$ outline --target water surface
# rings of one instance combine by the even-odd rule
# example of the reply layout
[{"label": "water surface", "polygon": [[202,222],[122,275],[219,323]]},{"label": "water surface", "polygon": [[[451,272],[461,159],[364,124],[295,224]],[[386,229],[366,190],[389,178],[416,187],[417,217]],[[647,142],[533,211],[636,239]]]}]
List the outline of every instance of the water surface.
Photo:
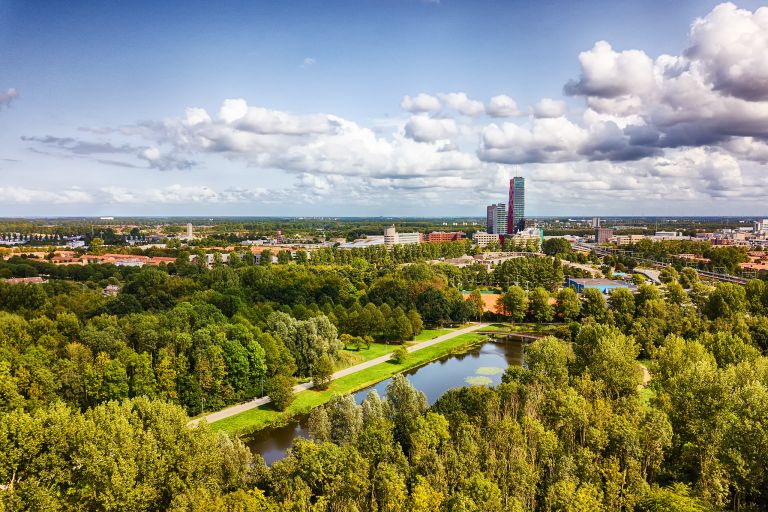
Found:
[{"label": "water surface", "polygon": [[[523,358],[522,344],[516,341],[500,342],[489,341],[463,354],[446,356],[416,368],[404,372],[409,381],[418,389],[425,393],[430,405],[449,389],[473,385],[499,385],[504,369],[511,365],[521,365]],[[307,417],[303,415],[284,426],[264,429],[251,436],[246,443],[252,452],[261,454],[269,465],[285,456],[286,450],[290,448],[294,439],[298,437],[308,438]],[[359,405],[371,390],[375,389],[383,398],[391,378],[352,394]]]}]

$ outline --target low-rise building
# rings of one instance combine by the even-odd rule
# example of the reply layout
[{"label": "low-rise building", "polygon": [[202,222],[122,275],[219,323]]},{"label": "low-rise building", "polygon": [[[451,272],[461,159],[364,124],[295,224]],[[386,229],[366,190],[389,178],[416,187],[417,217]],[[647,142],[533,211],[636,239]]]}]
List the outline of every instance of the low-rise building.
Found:
[{"label": "low-rise building", "polygon": [[434,231],[428,234],[428,240],[430,243],[452,241],[462,240],[466,238],[466,234],[463,232],[444,232]]},{"label": "low-rise building", "polygon": [[485,247],[492,243],[500,243],[500,235],[484,232],[477,232],[473,234],[472,240],[474,244],[480,247]]}]

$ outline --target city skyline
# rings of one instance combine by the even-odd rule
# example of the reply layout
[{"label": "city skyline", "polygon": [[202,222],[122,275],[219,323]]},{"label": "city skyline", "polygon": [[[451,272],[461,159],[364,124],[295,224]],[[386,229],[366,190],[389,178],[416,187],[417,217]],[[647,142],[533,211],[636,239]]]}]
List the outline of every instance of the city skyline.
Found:
[{"label": "city skyline", "polygon": [[764,57],[768,49],[768,10],[758,2],[602,2],[545,4],[403,0],[280,4],[226,2],[214,10],[201,3],[96,7],[78,2],[42,6],[13,0],[0,4],[0,163],[0,216],[136,215],[267,216],[482,216],[485,205],[506,201],[508,179],[520,175],[527,181],[526,216],[765,215],[768,151],[768,72]]}]

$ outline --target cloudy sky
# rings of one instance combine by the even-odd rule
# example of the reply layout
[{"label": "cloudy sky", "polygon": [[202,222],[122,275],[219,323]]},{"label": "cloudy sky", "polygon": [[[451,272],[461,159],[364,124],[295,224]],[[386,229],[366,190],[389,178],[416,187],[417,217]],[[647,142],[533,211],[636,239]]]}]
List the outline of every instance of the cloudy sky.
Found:
[{"label": "cloudy sky", "polygon": [[605,1],[363,0],[208,2],[40,2],[0,0],[0,215],[483,215],[485,204],[504,200],[507,179],[515,174],[526,177],[529,215],[690,214],[768,215],[768,8],[747,0],[738,4],[680,0]]}]

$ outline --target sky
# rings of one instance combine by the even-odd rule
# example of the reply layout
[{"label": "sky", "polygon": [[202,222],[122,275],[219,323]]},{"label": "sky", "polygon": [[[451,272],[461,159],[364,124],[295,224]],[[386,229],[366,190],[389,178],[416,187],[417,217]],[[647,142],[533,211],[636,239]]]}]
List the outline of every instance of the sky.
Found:
[{"label": "sky", "polygon": [[104,2],[0,0],[0,216],[143,215],[392,216],[483,216],[487,204],[505,201],[510,176],[526,177],[526,215],[768,215],[768,9],[759,2],[720,3],[701,0],[516,1],[398,0]]}]

